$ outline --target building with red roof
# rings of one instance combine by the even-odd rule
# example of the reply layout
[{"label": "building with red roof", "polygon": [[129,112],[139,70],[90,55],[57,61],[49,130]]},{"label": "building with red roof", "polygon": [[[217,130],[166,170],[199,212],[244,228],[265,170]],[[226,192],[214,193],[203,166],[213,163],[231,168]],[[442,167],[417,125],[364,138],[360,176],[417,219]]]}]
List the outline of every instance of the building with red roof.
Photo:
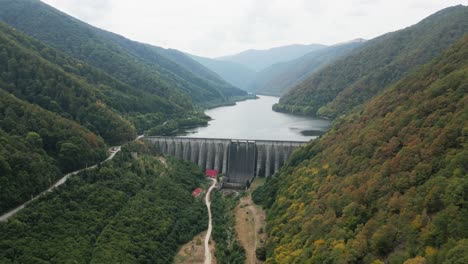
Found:
[{"label": "building with red roof", "polygon": [[206,170],[206,176],[207,176],[211,178],[216,178],[218,174],[218,171],[216,170]]},{"label": "building with red roof", "polygon": [[202,189],[200,188],[196,188],[192,193],[192,194],[194,197],[198,197],[202,191]]}]

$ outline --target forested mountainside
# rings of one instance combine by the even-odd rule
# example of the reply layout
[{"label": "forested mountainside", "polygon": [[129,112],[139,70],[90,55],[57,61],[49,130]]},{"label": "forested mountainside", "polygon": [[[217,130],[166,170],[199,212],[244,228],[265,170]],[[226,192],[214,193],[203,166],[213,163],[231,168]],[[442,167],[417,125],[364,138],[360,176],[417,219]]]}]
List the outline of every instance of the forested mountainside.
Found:
[{"label": "forested mountainside", "polygon": [[302,56],[310,52],[326,47],[325,45],[317,44],[302,45],[300,44],[294,44],[292,45],[282,46],[269,49],[265,50],[255,50],[253,49],[244,51],[237,54],[215,58],[221,60],[237,63],[242,65],[256,72],[264,69],[276,63],[292,60]]},{"label": "forested mountainside", "polygon": [[255,201],[269,207],[267,229],[269,236],[267,243],[268,263],[468,263],[468,209],[467,205],[468,171],[468,126],[468,37],[465,37],[429,64],[422,66],[363,105],[354,109],[351,113],[339,118],[332,129],[320,139],[295,152],[277,178],[271,180],[254,194]]},{"label": "forested mountainside", "polygon": [[376,95],[386,86],[398,80],[410,72],[414,67],[428,62],[447,48],[463,35],[468,33],[468,7],[459,5],[442,10],[432,15],[411,27],[381,36],[367,42],[358,48],[345,58],[334,63],[317,72],[302,82],[281,98],[279,104],[274,106],[274,110],[302,114],[324,116],[334,118]]},{"label": "forested mountainside", "polygon": [[[160,71],[169,75],[175,74],[181,77],[175,77],[177,81],[185,85],[183,89],[193,100],[196,103],[204,105],[218,103],[229,102],[230,97],[239,96],[244,96],[246,92],[229,84],[218,75],[183,53],[173,49],[166,49],[146,44],[139,43],[109,32],[102,32],[105,36],[133,55],[138,57],[142,61],[161,67]],[[190,89],[194,89],[193,93]]]},{"label": "forested mountainside", "polygon": [[[221,87],[226,86],[226,88],[232,88],[232,85],[228,85],[223,78],[214,71],[207,67],[195,60],[190,56],[180,51],[173,49],[166,49],[149,45],[146,45],[151,49],[152,49],[170,59],[180,65],[185,66],[187,70],[191,71],[194,75],[200,76],[218,85]],[[236,89],[232,89],[232,93],[236,91]]]},{"label": "forested mountainside", "polygon": [[47,188],[66,172],[84,167],[88,164],[94,164],[106,157],[106,148],[102,139],[80,125],[34,105],[22,101],[0,88],[0,214],[29,199]]},{"label": "forested mountainside", "polygon": [[275,64],[257,73],[255,79],[248,90],[253,91],[258,94],[263,94],[276,96],[280,96],[312,74],[327,65],[346,55],[364,42],[359,41],[327,47],[310,52],[299,58],[289,61]]},{"label": "forested mountainside", "polygon": [[[245,96],[246,92],[233,87],[219,79],[206,79],[205,76],[195,75],[194,72],[209,71],[195,61],[181,65],[169,59],[167,52],[158,53],[158,48],[134,42],[117,35],[91,26],[67,15],[37,0],[1,0],[0,19],[14,27],[73,57],[101,70],[116,79],[140,91],[160,96],[166,100],[172,102],[185,109],[191,109],[191,99],[199,105],[219,103],[226,103],[227,97],[233,94]],[[187,55],[184,61],[192,61]]]},{"label": "forested mountainside", "polygon": [[[194,235],[206,229],[207,221],[206,208],[201,198],[194,198],[190,192],[204,181],[204,174],[193,164],[173,159],[162,160],[154,155],[154,150],[140,141],[126,146],[122,150],[112,161],[104,163],[97,169],[83,172],[69,179],[65,186],[43,197],[20,212],[6,223],[0,223],[0,263],[171,263],[179,246],[191,240]],[[138,152],[138,159],[131,158],[131,152]]]},{"label": "forested mountainside", "polygon": [[233,62],[207,58],[193,55],[188,55],[192,58],[219,75],[225,80],[235,86],[247,91],[251,92],[250,87],[251,83],[256,75],[256,72],[240,64]]},{"label": "forested mountainside", "polygon": [[133,125],[122,117],[115,109],[125,112],[132,112],[132,105],[138,105],[133,111],[143,110],[143,105],[154,111],[158,110],[148,102],[139,99],[137,93],[127,86],[80,62],[72,59],[15,30],[0,22],[0,80],[1,88],[24,100],[56,113],[68,119],[73,119],[104,138],[109,144],[117,144],[134,138],[136,133]]}]

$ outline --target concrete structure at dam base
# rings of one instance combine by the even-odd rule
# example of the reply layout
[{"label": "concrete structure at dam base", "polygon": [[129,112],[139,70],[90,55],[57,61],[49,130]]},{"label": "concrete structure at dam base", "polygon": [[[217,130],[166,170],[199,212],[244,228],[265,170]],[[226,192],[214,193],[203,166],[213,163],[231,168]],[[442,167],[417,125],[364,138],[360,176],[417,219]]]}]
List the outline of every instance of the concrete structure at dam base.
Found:
[{"label": "concrete structure at dam base", "polygon": [[278,172],[295,149],[306,144],[308,142],[288,141],[244,140],[178,137],[151,136],[143,138],[151,143],[156,145],[161,153],[174,156],[184,160],[193,162],[199,166],[202,170],[216,170],[224,175],[223,188],[231,188],[242,189],[257,176],[262,176],[269,177]]}]

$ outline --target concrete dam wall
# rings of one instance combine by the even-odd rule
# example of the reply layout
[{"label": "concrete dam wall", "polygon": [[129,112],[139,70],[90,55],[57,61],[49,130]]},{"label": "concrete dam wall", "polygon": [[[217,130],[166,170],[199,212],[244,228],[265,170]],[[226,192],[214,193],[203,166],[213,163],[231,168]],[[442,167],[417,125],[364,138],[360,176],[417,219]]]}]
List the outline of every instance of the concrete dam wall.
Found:
[{"label": "concrete dam wall", "polygon": [[306,142],[286,141],[243,140],[176,137],[145,137],[146,140],[157,145],[161,153],[174,156],[178,158],[196,163],[202,169],[214,169],[226,176],[225,184],[235,186],[243,186],[255,176],[262,176],[269,177],[278,172],[281,167],[286,161],[295,149],[306,144]]}]

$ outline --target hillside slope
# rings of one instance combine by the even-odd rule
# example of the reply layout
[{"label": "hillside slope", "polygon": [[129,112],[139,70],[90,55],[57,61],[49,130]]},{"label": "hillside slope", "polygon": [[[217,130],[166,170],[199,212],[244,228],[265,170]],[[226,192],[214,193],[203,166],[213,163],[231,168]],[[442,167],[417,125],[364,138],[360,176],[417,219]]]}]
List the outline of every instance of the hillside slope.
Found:
[{"label": "hillside slope", "polygon": [[102,139],[80,125],[34,105],[24,102],[3,90],[0,85],[0,215],[10,209],[11,209],[47,188],[66,172],[85,167],[88,164],[94,164],[106,158],[106,147]]},{"label": "hillside slope", "polygon": [[[196,198],[191,195],[192,190],[200,186],[204,181],[204,175],[194,164],[170,158],[163,160],[155,156],[149,145],[145,146],[141,141],[123,147],[113,160],[93,170],[89,170],[69,179],[66,185],[55,191],[38,199],[7,222],[0,222],[0,263],[171,263],[179,247],[207,228],[207,214],[203,199]],[[138,152],[138,159],[133,159],[130,152]]]},{"label": "hillside slope", "polygon": [[[184,108],[191,109],[190,100],[202,105],[204,104],[223,103],[230,94],[245,95],[245,92],[231,86],[219,79],[215,82],[193,73],[197,71],[191,67],[203,67],[195,62],[191,65],[180,65],[157,52],[155,47],[138,43],[117,35],[91,26],[65,14],[37,0],[25,0],[21,1],[9,0],[1,0],[0,19],[14,27],[75,58],[83,61],[103,71],[114,78],[141,91],[145,91],[162,97],[175,103]],[[185,60],[191,60],[188,56]]]},{"label": "hillside slope", "polygon": [[[138,98],[139,93],[133,93],[131,88],[123,85],[102,73],[78,61],[72,59],[19,32],[0,22],[0,83],[2,88],[22,99],[65,117],[76,121],[101,136],[110,144],[117,144],[134,138],[136,133],[133,125],[119,114],[118,110],[124,112],[144,110],[145,107],[154,111],[159,109]],[[139,101],[141,106],[133,108]]]},{"label": "hillside slope", "polygon": [[341,57],[346,55],[356,48],[360,46],[363,42],[353,42],[345,44],[337,45],[324,48],[308,53],[303,56],[293,60],[275,64],[257,73],[255,80],[253,81],[249,90],[251,90],[258,94],[263,94],[267,95],[280,96],[289,91],[293,87],[315,72],[327,65],[337,60]]},{"label": "hillside slope", "polygon": [[221,60],[237,63],[242,65],[254,71],[260,71],[276,63],[292,60],[302,56],[310,52],[326,47],[325,45],[315,44],[304,45],[298,44],[294,44],[292,45],[282,46],[269,49],[265,50],[255,50],[253,49],[244,51],[237,54],[215,58]]},{"label": "hillside slope", "polygon": [[383,93],[335,122],[334,128],[319,140],[294,153],[287,166],[282,169],[279,176],[255,193],[255,199],[270,207],[268,214],[268,263],[464,263],[468,261],[467,189],[468,185],[468,142],[468,37],[465,37],[431,63],[423,66],[395,84],[385,89]]},{"label": "hillside slope", "polygon": [[274,110],[302,114],[324,116],[334,118],[367,100],[380,92],[382,88],[398,80],[410,72],[414,67],[428,62],[435,57],[461,37],[468,32],[468,7],[462,6],[455,6],[439,11],[411,27],[381,36],[367,42],[344,59],[338,61],[316,73],[295,87],[280,100],[279,104],[274,106]]},{"label": "hillside slope", "polygon": [[151,64],[159,68],[160,71],[168,75],[176,74],[179,82],[183,83],[187,87],[196,86],[197,90],[193,92],[184,87],[184,90],[189,93],[194,102],[200,104],[212,102],[227,102],[231,96],[240,96],[245,95],[245,91],[239,89],[229,84],[218,75],[183,53],[173,49],[166,49],[133,41],[109,32],[102,32],[107,38],[120,46],[140,60]]}]

